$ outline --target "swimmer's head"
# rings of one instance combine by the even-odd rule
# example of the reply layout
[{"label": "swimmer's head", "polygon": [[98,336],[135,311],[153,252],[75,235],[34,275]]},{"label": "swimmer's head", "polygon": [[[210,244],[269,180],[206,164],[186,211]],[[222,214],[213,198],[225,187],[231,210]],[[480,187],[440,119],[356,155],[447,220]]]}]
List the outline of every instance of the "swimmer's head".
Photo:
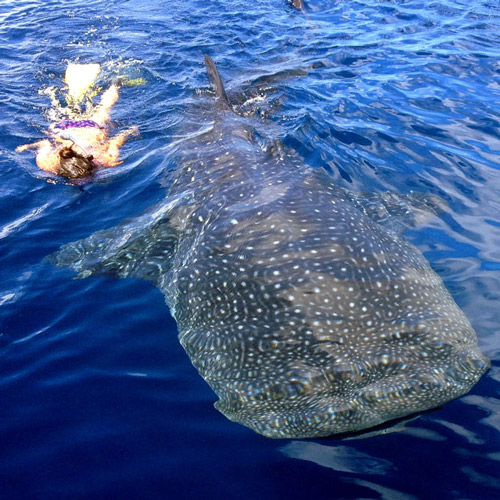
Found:
[{"label": "swimmer's head", "polygon": [[57,170],[57,174],[70,179],[79,179],[89,177],[96,169],[96,165],[93,160],[93,156],[85,156],[78,153],[73,150],[72,147],[64,147],[59,152],[59,166]]}]

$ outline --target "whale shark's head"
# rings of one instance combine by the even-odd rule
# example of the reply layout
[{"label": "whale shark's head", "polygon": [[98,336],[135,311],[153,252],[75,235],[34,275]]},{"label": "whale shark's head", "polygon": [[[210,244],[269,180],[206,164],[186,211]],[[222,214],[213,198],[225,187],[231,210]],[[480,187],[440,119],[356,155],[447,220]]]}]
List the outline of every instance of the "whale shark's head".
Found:
[{"label": "whale shark's head", "polygon": [[[222,341],[199,342],[196,348],[181,334],[181,340],[195,365],[220,398],[215,407],[230,419],[239,422],[268,437],[297,438],[325,436],[364,429],[397,418],[436,407],[469,391],[490,364],[474,342],[475,334],[467,320],[449,297],[445,296],[425,316],[388,318],[389,310],[383,305],[379,315],[363,315],[356,309],[356,320],[341,319],[329,320],[325,315],[317,322],[313,305],[306,317],[288,315],[291,307],[277,308],[272,311],[280,320],[280,325],[269,328],[266,335],[258,335],[250,325],[247,331],[231,327],[230,340],[224,345],[223,334],[216,336]],[[248,308],[260,308],[257,304],[247,304]],[[322,301],[330,295],[322,294]]]},{"label": "whale shark's head", "polygon": [[247,219],[228,214],[226,226],[219,232],[217,221],[212,224],[212,233],[199,240],[191,262],[185,260],[176,277],[179,284],[176,309],[180,340],[194,365],[220,398],[215,407],[228,417],[270,437],[315,437],[355,431],[438,406],[467,392],[488,367],[488,361],[478,348],[476,335],[467,319],[423,256],[411,245],[367,218],[343,198],[334,198],[337,213],[322,204],[320,186],[311,200],[302,187],[313,185],[315,174],[289,189],[281,189],[282,197],[270,197],[267,211],[249,208]]}]

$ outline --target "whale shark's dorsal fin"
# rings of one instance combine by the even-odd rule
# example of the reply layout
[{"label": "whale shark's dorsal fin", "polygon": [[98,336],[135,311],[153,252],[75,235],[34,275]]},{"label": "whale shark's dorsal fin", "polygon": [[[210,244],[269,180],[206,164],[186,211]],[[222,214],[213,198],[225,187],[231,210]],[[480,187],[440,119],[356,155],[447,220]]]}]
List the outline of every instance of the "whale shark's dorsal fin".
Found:
[{"label": "whale shark's dorsal fin", "polygon": [[226,109],[231,109],[231,107],[225,91],[223,83],[219,73],[213,61],[209,56],[205,54],[205,63],[210,82],[213,86],[220,105]]}]

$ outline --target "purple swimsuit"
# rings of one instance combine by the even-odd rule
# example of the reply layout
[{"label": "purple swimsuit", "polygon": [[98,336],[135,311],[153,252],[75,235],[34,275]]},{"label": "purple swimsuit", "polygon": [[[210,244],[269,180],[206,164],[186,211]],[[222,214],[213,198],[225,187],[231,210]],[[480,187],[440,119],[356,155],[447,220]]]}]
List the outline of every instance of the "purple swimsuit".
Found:
[{"label": "purple swimsuit", "polygon": [[64,120],[53,126],[54,129],[65,130],[71,128],[97,128],[101,129],[105,128],[101,126],[93,120]]}]

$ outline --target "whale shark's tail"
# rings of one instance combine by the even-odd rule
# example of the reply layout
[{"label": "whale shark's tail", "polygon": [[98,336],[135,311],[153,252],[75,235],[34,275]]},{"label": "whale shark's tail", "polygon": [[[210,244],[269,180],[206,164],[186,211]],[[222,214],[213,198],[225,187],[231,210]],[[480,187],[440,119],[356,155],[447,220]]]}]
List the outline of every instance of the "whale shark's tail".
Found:
[{"label": "whale shark's tail", "polygon": [[205,63],[209,79],[214,88],[218,101],[219,105],[225,109],[231,109],[231,107],[225,91],[224,86],[219,73],[213,61],[209,56],[205,54]]}]

